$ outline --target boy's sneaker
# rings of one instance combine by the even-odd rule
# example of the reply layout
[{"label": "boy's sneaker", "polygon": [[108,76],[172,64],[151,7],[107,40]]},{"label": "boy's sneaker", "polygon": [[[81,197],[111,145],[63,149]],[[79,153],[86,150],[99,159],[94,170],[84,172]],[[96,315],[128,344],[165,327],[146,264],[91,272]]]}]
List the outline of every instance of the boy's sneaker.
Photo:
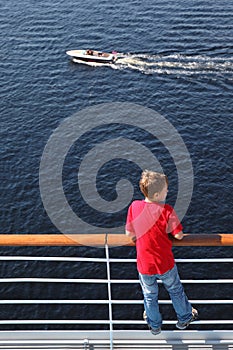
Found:
[{"label": "boy's sneaker", "polygon": [[161,333],[161,328],[160,327],[155,329],[153,328],[149,325],[148,326],[148,327],[150,331],[153,335],[157,335]]},{"label": "boy's sneaker", "polygon": [[176,327],[181,330],[183,330],[187,328],[191,322],[192,322],[198,319],[198,311],[196,309],[192,308],[192,317],[186,322],[182,323],[179,321],[177,322]]},{"label": "boy's sneaker", "polygon": [[156,328],[153,328],[148,324],[147,319],[146,311],[144,311],[143,314],[143,319],[147,322],[148,326],[148,327],[150,331],[153,335],[157,335],[161,333],[161,328],[159,327],[155,329]]}]

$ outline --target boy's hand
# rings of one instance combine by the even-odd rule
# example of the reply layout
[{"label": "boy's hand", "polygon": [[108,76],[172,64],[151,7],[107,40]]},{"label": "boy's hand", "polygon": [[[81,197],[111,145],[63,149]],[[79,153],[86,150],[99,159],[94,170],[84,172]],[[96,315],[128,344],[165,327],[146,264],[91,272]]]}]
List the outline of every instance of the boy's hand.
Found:
[{"label": "boy's hand", "polygon": [[184,236],[183,232],[181,231],[175,235],[174,234],[174,238],[179,239],[177,240],[182,240]]},{"label": "boy's hand", "polygon": [[131,237],[132,241],[135,243],[136,242],[136,238],[135,234],[131,232],[126,230],[125,233],[126,235]]}]

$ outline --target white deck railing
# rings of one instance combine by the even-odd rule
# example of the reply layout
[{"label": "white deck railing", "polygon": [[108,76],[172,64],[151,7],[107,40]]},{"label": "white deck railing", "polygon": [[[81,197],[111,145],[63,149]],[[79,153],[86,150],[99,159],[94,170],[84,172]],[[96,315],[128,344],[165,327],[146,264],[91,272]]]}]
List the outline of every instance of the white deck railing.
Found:
[{"label": "white deck railing", "polygon": [[[139,284],[138,279],[113,279],[111,276],[111,264],[136,263],[136,259],[118,258],[111,258],[110,253],[111,245],[105,244],[103,247],[105,254],[105,258],[69,257],[59,257],[49,256],[45,257],[31,256],[1,256],[0,261],[44,261],[48,263],[53,262],[77,262],[86,263],[95,262],[101,264],[105,264],[106,272],[106,278],[62,278],[41,278],[27,277],[7,278],[1,277],[0,283],[16,283],[18,284],[27,282],[40,283],[69,283],[102,284],[107,286],[108,299],[89,300],[77,299],[63,299],[59,300],[43,299],[14,300],[10,299],[0,300],[0,304],[54,304],[54,308],[58,304],[72,304],[87,305],[100,304],[108,306],[108,319],[104,320],[88,319],[58,319],[54,320],[48,319],[5,319],[0,320],[0,325],[38,325],[77,325],[77,330],[73,331],[66,331],[65,329],[60,331],[0,331],[0,350],[4,346],[12,346],[17,343],[16,349],[30,344],[38,347],[44,347],[46,343],[46,350],[53,346],[62,346],[65,344],[70,347],[88,349],[94,349],[98,348],[105,349],[150,349],[152,345],[155,350],[157,345],[162,349],[162,345],[173,346],[174,350],[174,344],[180,344],[183,346],[189,344],[199,344],[199,349],[203,345],[211,345],[217,344],[220,350],[222,346],[228,346],[224,349],[230,349],[231,343],[233,348],[233,326],[229,331],[229,325],[233,325],[233,319],[201,319],[193,323],[193,329],[196,323],[200,329],[199,325],[212,325],[210,330],[203,331],[197,330],[187,331],[164,331],[159,335],[155,337],[150,334],[143,320],[128,320],[126,315],[124,320],[115,319],[113,312],[113,305],[134,305],[141,304],[143,309],[143,300],[133,299],[112,299],[112,289],[115,284]],[[233,258],[214,258],[196,259],[176,259],[176,263],[199,263],[203,264],[208,263],[218,264],[225,263],[229,264],[229,272],[231,277]],[[190,300],[192,304],[205,304],[210,306],[218,304],[227,305],[233,311],[233,305],[232,295],[226,295],[225,299],[196,299]],[[181,280],[183,284],[202,284],[206,285],[211,284],[232,285],[233,279],[229,278],[225,279],[185,279]],[[107,325],[109,331],[96,330],[96,325]],[[215,330],[215,326],[220,324],[228,326],[228,330]],[[176,320],[164,320],[163,325],[175,325]],[[90,330],[84,331],[79,329],[78,325],[89,325]],[[159,304],[171,304],[171,300],[159,300]],[[124,330],[124,326],[130,326],[135,326],[135,330]],[[114,329],[121,324],[122,330]],[[227,245],[231,245],[228,238]],[[137,329],[139,325],[142,329]],[[95,325],[94,331],[92,325]],[[134,245],[130,243],[127,245]]]}]

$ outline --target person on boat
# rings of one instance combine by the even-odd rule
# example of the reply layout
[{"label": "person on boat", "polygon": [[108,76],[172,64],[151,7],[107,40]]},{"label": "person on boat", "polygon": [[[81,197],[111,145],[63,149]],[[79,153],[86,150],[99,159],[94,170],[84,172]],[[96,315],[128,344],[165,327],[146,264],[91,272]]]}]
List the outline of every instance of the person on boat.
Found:
[{"label": "person on boat", "polygon": [[86,52],[87,55],[93,55],[93,50],[88,49]]},{"label": "person on boat", "polygon": [[158,287],[157,280],[160,279],[163,283],[169,294],[178,320],[176,327],[183,330],[187,328],[191,322],[198,318],[198,314],[197,310],[193,308],[188,299],[181,284],[177,268],[172,251],[172,241],[169,237],[169,235],[179,240],[183,238],[182,226],[174,210],[170,205],[163,203],[166,198],[168,190],[168,180],[166,175],[148,170],[142,172],[141,178],[139,183],[141,191],[146,198],[143,200],[137,200],[133,201],[128,210],[126,225],[126,234],[130,236],[136,241],[137,261],[137,267],[139,274],[139,278],[144,298],[144,310],[143,317],[147,322],[149,328],[152,334],[156,335],[161,332],[162,318],[159,308],[158,301]]}]

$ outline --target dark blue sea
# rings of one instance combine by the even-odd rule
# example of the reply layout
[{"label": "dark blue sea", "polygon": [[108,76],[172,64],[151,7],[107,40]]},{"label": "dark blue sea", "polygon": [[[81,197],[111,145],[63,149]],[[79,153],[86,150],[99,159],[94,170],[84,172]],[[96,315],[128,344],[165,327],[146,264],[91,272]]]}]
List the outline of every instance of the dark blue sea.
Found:
[{"label": "dark blue sea", "polygon": [[[233,97],[233,0],[196,0],[112,1],[11,0],[2,2],[0,6],[0,64],[1,158],[0,175],[1,199],[0,234],[20,234],[122,232],[128,206],[133,199],[142,197],[137,186],[142,168],[153,167],[166,173],[169,179],[169,191],[167,202],[177,207],[185,233],[232,233],[233,181],[232,173]],[[27,283],[1,283],[1,299],[52,299],[107,298],[107,292],[98,285],[89,289],[72,284]],[[1,278],[32,277],[71,278],[100,276],[106,277],[104,268],[98,265],[84,267],[78,263],[12,262],[1,262]],[[0,319],[81,319],[87,316],[105,319],[108,311],[106,306],[95,307],[72,305],[9,305],[0,304]],[[59,256],[74,256],[78,255],[100,257],[104,255],[103,250],[93,247],[33,247],[0,247],[0,255]],[[80,64],[72,62],[65,52],[74,49],[94,49],[108,52],[117,51],[120,57],[115,64]],[[181,278],[232,278],[232,269],[226,264],[186,265],[180,267]],[[206,287],[188,284],[186,290],[190,299],[207,298],[230,299],[233,290],[210,284]],[[174,248],[175,257],[232,257],[232,248],[196,248]],[[199,305],[202,319],[230,318],[233,310],[231,305],[211,307]],[[130,308],[119,306],[114,308],[115,318],[141,319],[141,307]],[[130,264],[122,268],[113,267],[113,278],[137,278],[135,266]],[[1,325],[2,329],[59,329],[58,325],[21,325]],[[113,298],[135,298],[134,290],[121,285],[113,291]],[[111,257],[135,257],[134,248],[118,247],[112,250]],[[174,314],[170,306],[163,306],[164,319],[174,319]],[[79,329],[79,325],[63,325],[60,329]],[[141,292],[138,286],[135,296],[141,300]],[[161,298],[168,297],[162,288]]]}]

